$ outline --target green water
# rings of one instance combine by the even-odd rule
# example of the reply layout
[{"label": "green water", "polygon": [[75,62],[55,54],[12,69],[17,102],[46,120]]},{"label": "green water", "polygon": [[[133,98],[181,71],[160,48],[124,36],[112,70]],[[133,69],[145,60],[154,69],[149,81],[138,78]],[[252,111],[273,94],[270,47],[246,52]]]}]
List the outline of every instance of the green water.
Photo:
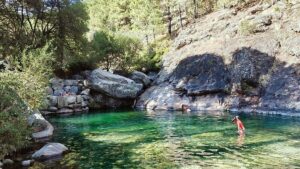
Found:
[{"label": "green water", "polygon": [[178,112],[138,112],[129,111],[125,112],[115,112],[97,113],[67,117],[54,117],[49,120],[56,128],[54,137],[54,141],[60,142],[66,145],[72,151],[66,154],[59,164],[61,167],[70,168],[94,169],[103,168],[107,169],[112,168],[182,168],[186,169],[191,168],[281,168],[300,168],[300,119],[289,117],[253,115],[240,114],[240,117],[244,123],[247,132],[245,137],[239,137],[236,133],[236,128],[231,122],[231,118],[235,115],[230,113],[212,112],[207,113],[201,112],[196,112],[185,114]]}]

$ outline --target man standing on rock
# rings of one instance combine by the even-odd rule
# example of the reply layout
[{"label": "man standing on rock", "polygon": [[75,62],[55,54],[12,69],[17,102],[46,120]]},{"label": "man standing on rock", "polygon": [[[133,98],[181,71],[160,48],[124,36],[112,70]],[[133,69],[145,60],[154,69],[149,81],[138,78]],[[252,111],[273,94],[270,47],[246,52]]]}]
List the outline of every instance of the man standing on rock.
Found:
[{"label": "man standing on rock", "polygon": [[234,123],[235,123],[238,129],[238,134],[240,135],[244,135],[245,133],[245,128],[242,122],[239,118],[239,116],[235,116],[232,121]]}]

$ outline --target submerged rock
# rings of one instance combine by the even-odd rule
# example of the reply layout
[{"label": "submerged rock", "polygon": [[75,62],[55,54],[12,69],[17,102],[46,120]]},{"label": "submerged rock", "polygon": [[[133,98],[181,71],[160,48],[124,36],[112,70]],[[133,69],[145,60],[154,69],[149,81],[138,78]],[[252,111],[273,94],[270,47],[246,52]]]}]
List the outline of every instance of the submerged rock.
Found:
[{"label": "submerged rock", "polygon": [[141,91],[143,87],[141,84],[136,84],[133,80],[117,75],[111,73],[103,70],[101,69],[97,69],[93,71],[92,72],[89,78],[91,82],[90,86],[92,90],[96,91],[114,98],[124,99],[129,98],[136,98],[137,96]]},{"label": "submerged rock", "polygon": [[48,143],[48,144],[44,146],[39,150],[35,152],[32,156],[32,158],[36,159],[40,159],[43,160],[48,159],[62,155],[64,152],[68,150],[68,148],[62,144],[58,143]]}]

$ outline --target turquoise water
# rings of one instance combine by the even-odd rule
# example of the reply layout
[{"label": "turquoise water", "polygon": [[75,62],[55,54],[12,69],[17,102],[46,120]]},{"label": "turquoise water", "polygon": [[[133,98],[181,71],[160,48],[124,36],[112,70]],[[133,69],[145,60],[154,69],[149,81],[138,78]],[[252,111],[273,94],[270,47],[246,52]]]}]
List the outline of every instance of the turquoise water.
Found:
[{"label": "turquoise water", "polygon": [[236,133],[236,127],[230,122],[234,114],[219,112],[195,112],[191,113],[171,112],[146,112],[124,111],[122,112],[106,112],[72,116],[68,117],[56,117],[50,118],[50,122],[56,127],[54,138],[55,141],[65,144],[71,151],[60,161],[61,168],[72,168],[93,169],[103,168],[107,169],[112,168],[153,168],[157,169],[170,168],[182,168],[186,169],[209,168],[300,168],[300,119],[298,118],[275,116],[252,115],[240,114],[240,118],[244,123],[247,132],[245,137],[239,137]]}]

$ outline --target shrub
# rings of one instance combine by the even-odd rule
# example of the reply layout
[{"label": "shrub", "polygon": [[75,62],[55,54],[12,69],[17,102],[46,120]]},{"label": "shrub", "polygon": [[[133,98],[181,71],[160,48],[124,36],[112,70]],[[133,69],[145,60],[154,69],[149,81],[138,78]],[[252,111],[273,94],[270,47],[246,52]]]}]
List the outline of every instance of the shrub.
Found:
[{"label": "shrub", "polygon": [[244,35],[248,35],[254,33],[255,29],[255,24],[252,23],[248,20],[244,20],[240,22],[239,28],[239,32]]},{"label": "shrub", "polygon": [[48,84],[49,77],[52,71],[51,68],[53,64],[52,53],[48,53],[47,48],[43,48],[28,52],[23,52],[21,60],[14,64],[16,70],[0,72],[0,94],[1,98],[0,103],[0,159],[9,153],[27,145],[30,132],[30,129],[27,125],[26,117],[30,114],[29,108],[35,109],[43,106],[45,98],[45,88]]}]

